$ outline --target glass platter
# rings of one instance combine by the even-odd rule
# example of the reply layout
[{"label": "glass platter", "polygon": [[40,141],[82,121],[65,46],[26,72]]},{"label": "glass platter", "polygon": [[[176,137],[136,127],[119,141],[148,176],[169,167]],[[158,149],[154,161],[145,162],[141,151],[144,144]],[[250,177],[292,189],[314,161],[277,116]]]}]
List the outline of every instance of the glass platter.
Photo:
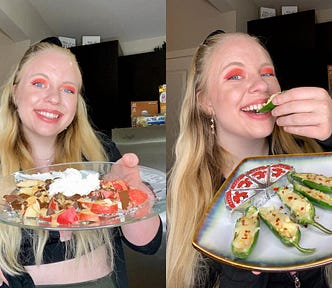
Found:
[{"label": "glass platter", "polygon": [[70,167],[78,170],[84,175],[99,172],[99,179],[106,179],[108,180],[121,179],[128,183],[130,187],[139,189],[139,186],[135,188],[135,183],[133,184],[128,168],[112,162],[74,162],[72,163],[66,163],[51,165],[46,168],[44,167],[17,172],[5,177],[0,177],[0,221],[7,224],[26,228],[52,230],[70,230],[82,230],[103,228],[114,227],[142,220],[159,214],[165,211],[166,206],[166,174],[159,170],[143,166],[138,166],[140,176],[143,182],[152,192],[151,196],[144,203],[126,210],[119,210],[117,213],[100,217],[100,221],[96,222],[88,221],[81,221],[71,224],[55,224],[51,222],[41,220],[37,218],[30,218],[20,217],[18,213],[13,210],[3,198],[4,195],[15,194],[16,182],[15,178],[22,180],[28,179],[33,174],[33,179],[38,179],[38,173],[42,173],[52,171],[63,171]]},{"label": "glass platter", "polygon": [[[264,165],[272,165],[277,163],[287,164],[293,167],[296,172],[309,173],[317,173],[332,177],[332,153],[313,153],[311,154],[302,154],[256,157],[244,159],[231,174],[226,180],[216,194],[198,226],[193,241],[193,246],[198,250],[212,258],[220,262],[244,269],[274,272],[300,270],[321,266],[332,262],[332,235],[323,233],[311,225],[305,226],[300,226],[301,233],[300,246],[307,248],[316,248],[315,252],[311,254],[303,254],[294,247],[285,246],[269,229],[261,220],[260,230],[256,245],[248,258],[244,259],[235,258],[232,253],[231,248],[231,242],[233,237],[236,219],[243,214],[236,209],[232,210],[225,206],[225,195],[229,190],[234,180],[248,171]],[[332,211],[315,206],[316,215],[315,220],[331,230],[332,228]],[[274,195],[262,205],[267,206],[274,204],[277,209],[282,206],[278,196]],[[277,185],[290,185],[286,176],[275,183]]]}]

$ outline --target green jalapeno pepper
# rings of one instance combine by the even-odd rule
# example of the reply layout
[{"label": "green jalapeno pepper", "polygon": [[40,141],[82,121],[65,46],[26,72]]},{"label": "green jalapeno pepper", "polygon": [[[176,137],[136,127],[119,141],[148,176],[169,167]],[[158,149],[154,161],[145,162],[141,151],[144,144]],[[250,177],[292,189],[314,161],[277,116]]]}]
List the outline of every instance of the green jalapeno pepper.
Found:
[{"label": "green jalapeno pepper", "polygon": [[258,214],[258,209],[253,206],[249,206],[246,210],[244,215],[237,219],[235,227],[234,237],[231,244],[232,252],[235,257],[244,259],[248,257],[252,251],[256,243],[258,236],[259,232],[260,222]]},{"label": "green jalapeno pepper", "polygon": [[300,182],[306,186],[310,188],[316,189],[322,191],[326,193],[332,193],[332,177],[329,177],[324,175],[312,173],[300,173],[292,172],[292,173],[291,177]]},{"label": "green jalapeno pepper", "polygon": [[288,179],[292,184],[295,191],[301,194],[307,198],[314,204],[323,208],[327,209],[332,210],[332,196],[317,189],[314,189],[306,186],[299,182],[293,178],[293,177],[293,173],[288,174]]},{"label": "green jalapeno pepper", "polygon": [[278,92],[273,94],[269,97],[269,98],[267,102],[259,109],[258,108],[257,112],[262,113],[268,112],[274,109],[275,107],[275,106],[272,102],[273,98],[278,95],[282,93],[283,92]]},{"label": "green jalapeno pepper", "polygon": [[294,220],[298,223],[302,225],[312,225],[327,234],[332,234],[332,231],[328,229],[314,220],[315,214],[315,208],[313,204],[305,197],[299,193],[288,187],[281,187],[277,192],[278,196],[285,206],[289,209]]},{"label": "green jalapeno pepper", "polygon": [[287,246],[293,246],[303,253],[313,253],[315,250],[315,248],[304,248],[299,245],[299,243],[301,236],[301,232],[299,228],[298,224],[292,221],[288,215],[284,213],[272,206],[268,207],[259,207],[259,215],[263,221],[274,234],[279,238],[281,242]]}]

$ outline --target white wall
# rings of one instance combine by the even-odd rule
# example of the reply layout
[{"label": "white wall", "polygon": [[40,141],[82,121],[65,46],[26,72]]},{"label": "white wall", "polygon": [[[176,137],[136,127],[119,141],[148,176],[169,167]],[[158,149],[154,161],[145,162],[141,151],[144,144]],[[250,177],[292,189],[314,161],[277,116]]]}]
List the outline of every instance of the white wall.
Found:
[{"label": "white wall", "polygon": [[326,9],[324,10],[316,10],[316,19],[317,23],[322,23],[332,21],[332,9]]},{"label": "white wall", "polygon": [[1,65],[0,74],[0,93],[1,91],[1,87],[7,79],[22,56],[27,49],[30,45],[30,40],[26,40],[14,42],[5,34],[0,30],[0,61]]},{"label": "white wall", "polygon": [[[198,46],[205,38],[209,33],[217,29],[221,29],[227,32],[239,31],[243,32],[247,32],[247,21],[259,18],[259,9],[251,3],[253,1],[241,0],[233,0],[225,1],[211,0],[207,1],[203,0],[166,0],[166,3],[167,51],[173,51],[191,49]],[[316,10],[316,19],[317,23],[332,21],[332,9],[327,9],[323,10]],[[228,6],[220,6],[220,3],[228,3]],[[220,11],[228,11],[224,13]],[[220,9],[218,10],[218,5]]]},{"label": "white wall", "polygon": [[120,45],[122,49],[123,55],[139,54],[140,53],[150,52],[154,50],[154,48],[162,46],[163,42],[166,42],[166,36],[162,36],[164,37],[159,37],[139,40],[127,42],[120,42]]},{"label": "white wall", "polygon": [[173,51],[186,49],[196,47],[202,42],[209,33],[217,29],[222,29],[228,32],[232,32],[236,31],[236,12],[234,11],[223,13],[219,11],[207,1],[197,0],[166,0],[166,17],[167,51]]},{"label": "white wall", "polygon": [[2,31],[8,35],[14,42],[18,42],[30,39],[32,42],[36,42],[50,35],[54,35],[54,34],[40,16],[33,8],[28,1],[1,0],[0,13],[0,26]]}]

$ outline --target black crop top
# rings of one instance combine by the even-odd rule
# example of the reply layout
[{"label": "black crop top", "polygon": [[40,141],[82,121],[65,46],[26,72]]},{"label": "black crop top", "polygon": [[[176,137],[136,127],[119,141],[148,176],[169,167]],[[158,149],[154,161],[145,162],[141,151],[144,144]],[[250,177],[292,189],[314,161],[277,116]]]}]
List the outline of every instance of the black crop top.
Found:
[{"label": "black crop top", "polygon": [[[122,243],[123,242],[132,249],[141,253],[150,255],[156,253],[161,244],[162,236],[162,223],[160,219],[160,224],[158,232],[153,240],[145,246],[136,246],[129,242],[123,235],[120,227],[110,229],[110,233],[112,233],[113,237],[114,250],[117,252],[114,253],[115,261],[115,266],[116,280],[118,284],[118,287],[128,287],[128,283],[125,262],[124,253]],[[60,235],[58,231],[49,231],[49,236],[43,252],[43,264],[53,263],[65,260],[66,253],[65,242],[60,242]],[[19,263],[25,266],[35,264],[35,262],[32,244],[32,238],[33,230],[27,229],[22,229],[22,241],[19,256]],[[121,154],[114,143],[105,135],[101,139],[105,149],[108,153],[109,161],[114,162],[121,158]],[[73,258],[75,255],[67,255],[67,259]]]}]

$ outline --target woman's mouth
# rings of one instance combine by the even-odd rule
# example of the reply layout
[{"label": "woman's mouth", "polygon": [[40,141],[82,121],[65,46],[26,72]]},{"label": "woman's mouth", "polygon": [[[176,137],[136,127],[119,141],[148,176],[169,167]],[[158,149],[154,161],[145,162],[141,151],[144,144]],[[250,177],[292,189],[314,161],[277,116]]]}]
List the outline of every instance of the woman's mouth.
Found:
[{"label": "woman's mouth", "polygon": [[264,103],[257,103],[259,104],[255,104],[251,105],[241,108],[241,111],[246,112],[260,113],[257,111],[262,108],[264,105]]},{"label": "woman's mouth", "polygon": [[58,114],[53,113],[44,111],[36,111],[38,114],[44,117],[51,119],[56,119],[60,117],[60,115]]}]

